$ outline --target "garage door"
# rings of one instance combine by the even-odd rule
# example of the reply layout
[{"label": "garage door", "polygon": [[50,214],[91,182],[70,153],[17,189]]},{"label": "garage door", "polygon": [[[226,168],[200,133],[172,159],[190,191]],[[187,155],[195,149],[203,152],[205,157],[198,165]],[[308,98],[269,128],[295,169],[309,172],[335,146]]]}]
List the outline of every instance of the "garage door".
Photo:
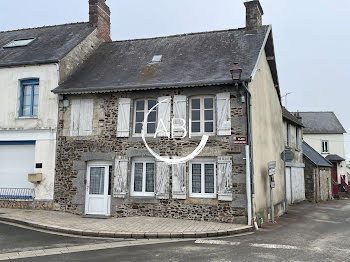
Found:
[{"label": "garage door", "polygon": [[28,182],[28,174],[34,172],[35,152],[35,142],[28,141],[30,142],[0,142],[0,189],[9,188],[13,189],[16,188],[33,188],[34,186],[32,183]]}]

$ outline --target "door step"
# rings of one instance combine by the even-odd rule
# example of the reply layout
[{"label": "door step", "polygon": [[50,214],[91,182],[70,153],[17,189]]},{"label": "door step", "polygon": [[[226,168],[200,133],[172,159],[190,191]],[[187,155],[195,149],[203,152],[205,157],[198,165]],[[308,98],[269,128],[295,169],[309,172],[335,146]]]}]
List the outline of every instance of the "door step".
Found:
[{"label": "door step", "polygon": [[81,217],[85,218],[100,219],[106,219],[111,218],[111,216],[97,215],[84,215]]}]

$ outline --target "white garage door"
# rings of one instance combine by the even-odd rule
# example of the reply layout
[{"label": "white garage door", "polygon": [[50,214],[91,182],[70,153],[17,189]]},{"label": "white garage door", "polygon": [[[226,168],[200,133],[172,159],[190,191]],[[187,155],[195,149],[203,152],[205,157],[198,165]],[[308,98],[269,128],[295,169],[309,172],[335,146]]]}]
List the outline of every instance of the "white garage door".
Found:
[{"label": "white garage door", "polygon": [[32,183],[28,182],[28,174],[34,172],[35,152],[35,144],[31,142],[23,143],[0,142],[0,188],[33,188],[34,186]]}]

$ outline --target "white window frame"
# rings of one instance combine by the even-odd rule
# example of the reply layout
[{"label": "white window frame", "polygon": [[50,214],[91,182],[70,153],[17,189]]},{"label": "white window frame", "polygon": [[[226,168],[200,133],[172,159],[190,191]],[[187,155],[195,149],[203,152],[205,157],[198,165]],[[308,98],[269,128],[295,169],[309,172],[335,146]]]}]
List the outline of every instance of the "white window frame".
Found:
[{"label": "white window frame", "polygon": [[[329,147],[329,141],[327,140],[322,140],[321,143],[321,151],[324,155],[325,154],[330,152]],[[327,151],[322,150],[324,149],[324,143],[326,143],[327,147]]]},{"label": "white window frame", "polygon": [[[141,133],[136,133],[136,123],[140,123],[138,122],[136,122],[136,114],[137,110],[136,105],[138,101],[143,101],[145,102],[144,107],[144,119],[148,111],[148,102],[149,100],[153,100],[156,101],[156,105],[158,103],[157,98],[146,98],[144,99],[137,99],[134,101],[133,116],[133,123],[132,127],[133,131],[132,132],[134,137],[140,137],[142,136]],[[155,133],[149,134],[147,132],[147,124],[146,122],[145,129],[145,137],[153,137],[156,132],[158,124],[158,119],[157,108],[155,109],[156,115],[155,128]],[[153,123],[152,121],[151,123]]]},{"label": "white window frame", "polygon": [[286,145],[287,147],[291,147],[291,125],[288,123],[286,123]]},{"label": "white window frame", "polygon": [[301,145],[300,140],[300,128],[296,126],[295,129],[296,130],[295,133],[295,143],[296,149],[298,149],[299,151],[300,147],[300,143]]},{"label": "white window frame", "polygon": [[[216,199],[217,191],[216,185],[217,181],[216,165],[216,161],[212,160],[197,160],[195,161],[191,161],[189,164],[189,197],[198,198],[207,198]],[[205,193],[205,169],[204,165],[207,164],[213,164],[214,166],[214,193]],[[201,192],[203,193],[192,193],[192,165],[194,164],[201,164]]]},{"label": "white window frame", "polygon": [[[156,170],[156,162],[154,159],[150,158],[136,158],[132,160],[131,180],[130,185],[130,195],[133,196],[146,196],[151,197],[155,196],[155,192]],[[135,192],[134,189],[134,178],[135,164],[138,163],[142,163],[143,165],[142,187],[142,192]],[[146,192],[146,163],[153,163],[154,165],[154,192]]]},{"label": "white window frame", "polygon": [[[189,132],[194,138],[194,136],[211,135],[215,135],[216,133],[216,101],[215,96],[208,95],[206,96],[198,96],[190,97],[189,100],[189,109],[188,107],[189,113],[189,125],[188,130],[189,128]],[[205,132],[205,120],[204,118],[205,116],[204,99],[209,98],[213,99],[213,132]],[[194,99],[200,99],[200,128],[201,132],[192,132],[192,100]]]}]

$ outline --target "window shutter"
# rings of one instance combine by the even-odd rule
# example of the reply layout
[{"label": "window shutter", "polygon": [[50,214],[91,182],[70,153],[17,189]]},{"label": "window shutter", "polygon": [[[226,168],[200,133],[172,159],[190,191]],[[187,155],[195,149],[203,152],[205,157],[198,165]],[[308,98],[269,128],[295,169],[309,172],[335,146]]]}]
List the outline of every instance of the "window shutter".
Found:
[{"label": "window shutter", "polygon": [[127,191],[127,184],[128,164],[128,159],[125,157],[117,156],[115,162],[114,183],[113,195],[117,198],[125,198]]},{"label": "window shutter", "polygon": [[217,172],[218,186],[218,200],[225,201],[231,201],[233,200],[232,193],[232,157],[224,156],[220,156],[222,157],[218,157],[218,168]]},{"label": "window shutter", "polygon": [[169,165],[166,163],[159,161],[157,161],[156,164],[156,198],[159,199],[169,199]]},{"label": "window shutter", "polygon": [[[162,103],[158,105],[158,126],[161,118],[163,122],[167,131],[168,131],[168,134],[170,134],[170,124],[171,98],[170,96],[165,96],[163,97],[159,97],[158,99],[158,103],[168,99],[167,101]],[[159,132],[158,135],[160,137],[165,137],[167,136],[165,132]]]},{"label": "window shutter", "polygon": [[217,121],[217,134],[218,136],[222,136],[231,135],[231,114],[230,109],[231,111],[230,104],[230,93],[220,93],[216,95],[217,115],[216,113]]},{"label": "window shutter", "polygon": [[79,136],[88,136],[92,134],[93,120],[93,99],[81,99],[80,104],[80,108],[79,127]]},{"label": "window shutter", "polygon": [[117,133],[117,137],[129,137],[130,121],[130,111],[131,99],[127,98],[119,98],[118,113]]},{"label": "window shutter", "polygon": [[78,136],[79,134],[79,127],[80,109],[80,99],[74,99],[72,100],[71,111],[71,118],[70,135],[73,136]]},{"label": "window shutter", "polygon": [[[174,96],[173,107],[174,119],[175,117],[174,123],[178,125],[182,125],[183,124],[181,120],[180,121],[176,119],[183,119],[185,122],[185,128],[187,131],[187,114],[186,116],[187,108],[187,98],[186,96],[178,95],[176,96]],[[178,137],[183,135],[183,131],[174,131],[174,136]]]},{"label": "window shutter", "polygon": [[180,163],[182,164],[178,164],[172,165],[172,198],[175,199],[186,199],[186,163]]}]

